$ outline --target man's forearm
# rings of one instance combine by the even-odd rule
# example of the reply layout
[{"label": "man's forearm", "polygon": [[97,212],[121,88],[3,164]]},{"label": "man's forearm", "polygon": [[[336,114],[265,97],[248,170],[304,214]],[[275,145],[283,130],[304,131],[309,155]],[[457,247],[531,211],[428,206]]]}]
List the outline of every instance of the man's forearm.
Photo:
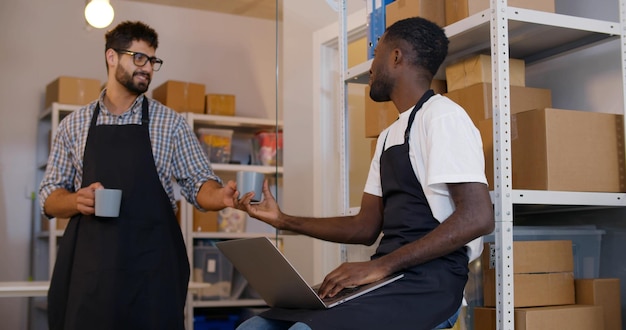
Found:
[{"label": "man's forearm", "polygon": [[72,193],[65,189],[61,188],[55,190],[49,195],[44,204],[44,213],[49,216],[56,217],[61,217],[68,218],[73,216],[79,213],[77,206],[76,197],[76,193]]}]

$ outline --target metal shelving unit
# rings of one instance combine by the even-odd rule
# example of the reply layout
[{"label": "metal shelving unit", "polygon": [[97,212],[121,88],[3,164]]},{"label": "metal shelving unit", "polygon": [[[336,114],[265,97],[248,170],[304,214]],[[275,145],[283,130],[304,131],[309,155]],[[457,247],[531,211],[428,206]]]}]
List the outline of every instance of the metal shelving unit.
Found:
[{"label": "metal shelving unit", "polygon": [[[497,329],[514,329],[513,306],[514,291],[513,284],[513,212],[543,213],[567,210],[587,210],[626,206],[626,193],[602,193],[520,190],[512,189],[511,175],[510,106],[508,63],[509,58],[523,59],[528,64],[595,46],[603,42],[622,38],[622,94],[626,99],[626,33],[622,27],[626,25],[626,5],[624,0],[619,0],[620,22],[605,21],[512,7],[507,6],[507,0],[491,0],[490,8],[445,27],[450,43],[448,56],[436,78],[444,80],[443,69],[447,65],[473,55],[490,53],[492,60],[492,94],[493,100],[495,189],[490,193],[495,207],[496,227],[495,233],[496,245]],[[371,59],[340,73],[343,83],[341,96],[345,95],[346,83],[368,84]],[[342,10],[339,14],[340,29],[339,44],[347,44],[345,29],[346,16],[344,0]],[[341,123],[341,149],[347,152],[346,137],[347,123]],[[342,113],[346,113],[347,106],[345,97],[341,103]],[[340,160],[343,171],[349,167],[345,158]],[[346,53],[339,46],[341,61],[345,61]]]}]

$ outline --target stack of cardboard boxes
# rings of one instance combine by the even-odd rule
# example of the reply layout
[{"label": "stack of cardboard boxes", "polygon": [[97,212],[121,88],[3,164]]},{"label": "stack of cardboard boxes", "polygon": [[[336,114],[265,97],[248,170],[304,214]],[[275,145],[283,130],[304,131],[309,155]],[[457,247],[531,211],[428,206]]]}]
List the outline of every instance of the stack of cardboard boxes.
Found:
[{"label": "stack of cardboard boxes", "polygon": [[[513,242],[514,322],[515,329],[526,330],[548,330],[557,329],[582,330],[621,329],[620,292],[618,279],[574,279],[574,263],[571,240],[553,240],[551,241],[517,241]],[[495,244],[486,242],[481,261],[483,276],[484,307],[474,307],[474,329],[481,330],[496,329],[496,291]]]},{"label": "stack of cardboard boxes", "polygon": [[235,116],[235,96],[230,94],[215,94],[213,93],[205,94],[205,85],[198,83],[169,80],[153,89],[152,97],[167,106],[178,112],[189,112],[203,114],[209,114],[231,116]]},{"label": "stack of cardboard boxes", "polygon": [[[512,181],[514,189],[601,192],[626,192],[623,142],[624,144],[623,115],[600,113],[552,108],[551,94],[549,89],[525,87],[525,68],[523,60],[510,59],[509,69],[510,115],[510,126],[499,129],[509,133],[511,145]],[[491,60],[489,55],[479,55],[448,66],[446,70],[448,97],[464,108],[480,131],[483,142],[487,178],[492,190],[494,177],[493,162],[493,138],[491,68]]]}]

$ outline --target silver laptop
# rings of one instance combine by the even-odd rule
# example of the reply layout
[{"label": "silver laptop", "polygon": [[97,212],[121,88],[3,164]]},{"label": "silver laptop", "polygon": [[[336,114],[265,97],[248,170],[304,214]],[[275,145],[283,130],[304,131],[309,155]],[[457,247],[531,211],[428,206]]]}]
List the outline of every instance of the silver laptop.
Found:
[{"label": "silver laptop", "polygon": [[397,274],[369,284],[352,288],[346,288],[334,297],[322,299],[319,297],[315,288],[319,286],[311,287],[270,240],[266,237],[257,237],[224,241],[216,243],[217,248],[229,259],[234,266],[247,280],[252,288],[256,290],[269,306],[296,309],[321,309],[330,308],[349,300],[353,299],[403,277],[403,274]]}]

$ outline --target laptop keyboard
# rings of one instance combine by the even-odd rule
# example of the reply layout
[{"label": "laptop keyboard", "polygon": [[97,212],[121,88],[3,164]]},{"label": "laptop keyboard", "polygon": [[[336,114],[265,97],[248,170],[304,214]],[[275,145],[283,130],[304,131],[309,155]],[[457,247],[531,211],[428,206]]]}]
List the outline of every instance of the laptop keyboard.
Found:
[{"label": "laptop keyboard", "polygon": [[[335,301],[349,295],[353,293],[359,289],[358,285],[357,287],[348,287],[343,289],[333,297],[326,297],[322,300],[325,301]],[[316,288],[316,292],[317,290],[319,288]]]}]

